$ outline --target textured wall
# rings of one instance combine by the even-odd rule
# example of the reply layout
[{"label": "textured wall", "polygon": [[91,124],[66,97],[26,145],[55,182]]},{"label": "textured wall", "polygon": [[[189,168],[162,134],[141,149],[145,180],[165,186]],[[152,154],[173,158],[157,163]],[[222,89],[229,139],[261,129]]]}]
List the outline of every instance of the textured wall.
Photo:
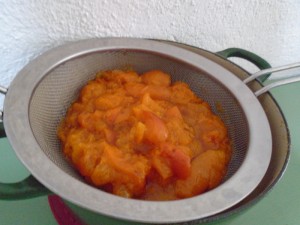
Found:
[{"label": "textured wall", "polygon": [[[17,73],[25,64],[46,50],[66,42],[85,38],[114,36],[139,37],[166,39],[194,45],[212,51],[218,51],[230,47],[240,47],[255,52],[270,62],[273,66],[300,61],[300,0],[284,0],[280,1],[266,0],[262,1],[258,0],[241,1],[235,0],[212,0],[208,1],[186,0],[75,0],[0,0],[0,85],[8,86],[11,81]],[[247,63],[238,61],[250,71],[256,71],[255,67]]]}]

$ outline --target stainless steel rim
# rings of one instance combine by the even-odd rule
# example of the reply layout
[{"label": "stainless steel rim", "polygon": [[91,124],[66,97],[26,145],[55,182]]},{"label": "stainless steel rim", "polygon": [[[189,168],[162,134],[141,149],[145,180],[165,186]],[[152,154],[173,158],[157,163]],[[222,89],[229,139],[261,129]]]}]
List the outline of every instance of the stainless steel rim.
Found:
[{"label": "stainless steel rim", "polygon": [[[216,63],[196,54],[186,50],[154,41],[128,38],[109,38],[105,39],[96,39],[77,42],[54,49],[39,57],[23,69],[11,84],[6,96],[4,106],[4,124],[7,136],[16,154],[34,176],[49,189],[67,200],[92,211],[121,219],[152,223],[171,223],[187,221],[211,216],[232,206],[246,197],[259,184],[267,169],[270,161],[272,150],[272,141],[270,128],[264,111],[259,102],[251,90],[233,74]],[[189,199],[167,202],[151,202],[120,198],[100,191],[69,176],[51,162],[41,150],[31,131],[28,113],[28,107],[32,93],[44,75],[57,66],[71,58],[97,51],[112,50],[116,49],[135,49],[143,51],[153,51],[190,64],[195,67],[199,67],[228,88],[233,94],[243,109],[249,125],[250,141],[247,157],[239,170],[227,181],[217,188],[202,195]]]}]

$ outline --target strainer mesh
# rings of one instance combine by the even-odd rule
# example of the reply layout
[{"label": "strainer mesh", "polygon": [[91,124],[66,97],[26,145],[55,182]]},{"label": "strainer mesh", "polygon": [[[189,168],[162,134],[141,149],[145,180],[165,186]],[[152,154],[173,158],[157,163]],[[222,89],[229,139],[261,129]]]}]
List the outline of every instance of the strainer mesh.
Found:
[{"label": "strainer mesh", "polygon": [[[154,69],[160,69],[170,74],[173,81],[181,80],[189,84],[191,89],[200,97],[209,103],[215,113],[221,117],[228,129],[233,148],[233,154],[225,180],[231,177],[237,170],[241,164],[247,152],[249,138],[248,129],[248,125],[242,109],[230,91],[216,80],[204,72],[188,64],[163,55],[151,52],[146,52],[134,50],[120,50],[116,51],[107,51],[95,52],[71,59],[61,64],[44,76],[36,87],[31,99],[29,110],[29,115],[31,127],[34,135],[41,149],[48,157],[53,162],[60,168],[68,174],[80,180],[83,180],[67,161],[63,155],[60,144],[56,134],[58,124],[65,115],[67,109],[76,98],[82,86],[92,79],[99,70],[120,69],[131,68],[140,73]],[[219,77],[223,74],[217,74]]]}]

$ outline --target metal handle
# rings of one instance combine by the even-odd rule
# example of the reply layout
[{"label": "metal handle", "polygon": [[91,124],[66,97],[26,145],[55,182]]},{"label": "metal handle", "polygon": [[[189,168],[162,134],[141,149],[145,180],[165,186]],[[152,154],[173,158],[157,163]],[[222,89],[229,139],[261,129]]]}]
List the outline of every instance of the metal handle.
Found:
[{"label": "metal handle", "polygon": [[8,89],[2,86],[0,86],[0,93],[5,94],[7,93]]},{"label": "metal handle", "polygon": [[[0,86],[0,93],[4,94],[5,95],[7,93],[8,89],[2,86]],[[4,111],[0,110],[0,122],[3,121],[3,112]]]},{"label": "metal handle", "polygon": [[[30,175],[25,179],[19,182],[13,183],[1,183],[0,181],[0,199],[7,200],[15,200],[26,199],[40,196],[45,195],[50,193],[50,191],[37,181],[34,177]],[[5,137],[6,137],[3,124],[4,123],[0,122],[0,138]]]},{"label": "metal handle", "polygon": [[[217,52],[217,54],[225,58],[235,57],[244,59],[252,63],[257,66],[260,70],[271,68],[271,65],[265,60],[259,56],[249,51],[239,48],[229,48],[222,51]],[[271,75],[267,73],[265,76],[259,78],[260,81],[263,82]]]},{"label": "metal handle", "polygon": [[[285,71],[296,68],[300,67],[300,62],[296,62],[298,63],[295,63],[283,66],[266,69],[253,74],[249,77],[244,80],[243,82],[246,84],[255,79],[265,75],[265,74],[269,74],[281,71]],[[255,92],[255,95],[258,96],[266,92],[275,87],[281,86],[287,84],[296,82],[300,81],[300,73],[299,75],[288,78],[284,78],[278,81],[273,82],[270,84],[266,86]]]},{"label": "metal handle", "polygon": [[3,124],[0,120],[0,138],[6,137],[6,135]]}]

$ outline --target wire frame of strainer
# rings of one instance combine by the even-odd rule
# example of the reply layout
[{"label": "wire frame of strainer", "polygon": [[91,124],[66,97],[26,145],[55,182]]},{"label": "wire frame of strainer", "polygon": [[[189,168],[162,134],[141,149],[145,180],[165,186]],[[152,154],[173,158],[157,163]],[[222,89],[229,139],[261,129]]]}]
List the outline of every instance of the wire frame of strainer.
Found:
[{"label": "wire frame of strainer", "polygon": [[[22,70],[10,87],[5,99],[4,112],[4,122],[7,135],[17,155],[35,177],[48,188],[67,200],[96,212],[123,219],[145,222],[158,223],[180,222],[207,217],[222,211],[230,207],[245,198],[259,183],[263,177],[269,164],[272,148],[271,134],[267,118],[260,104],[250,89],[231,73],[217,64],[203,57],[182,49],[155,41],[125,38],[115,39],[95,39],[78,42],[59,47],[46,53],[38,58]],[[172,81],[185,81],[197,95],[209,103],[215,113],[221,117],[228,129],[233,148],[233,154],[226,177],[220,186],[202,195],[184,200],[157,202],[127,199],[109,194],[95,188],[86,183],[63,156],[60,144],[56,134],[58,124],[65,115],[67,109],[76,98],[82,86],[92,79],[99,70],[122,69],[131,68],[140,73],[153,69],[160,69],[170,74]]]}]

